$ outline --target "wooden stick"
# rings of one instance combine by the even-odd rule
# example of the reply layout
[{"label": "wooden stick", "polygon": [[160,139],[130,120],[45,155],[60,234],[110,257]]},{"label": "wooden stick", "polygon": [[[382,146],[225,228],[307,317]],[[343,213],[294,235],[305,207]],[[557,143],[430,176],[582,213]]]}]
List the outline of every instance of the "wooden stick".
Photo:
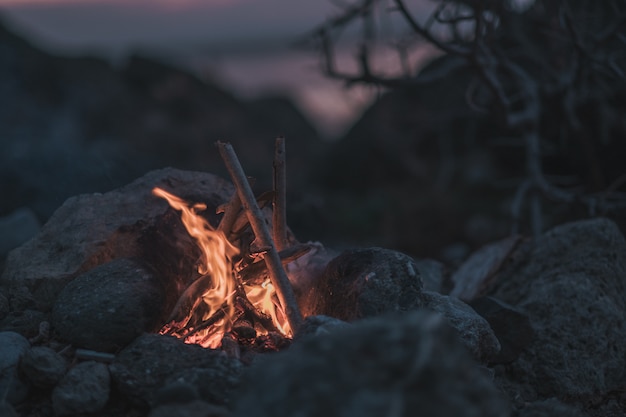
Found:
[{"label": "wooden stick", "polygon": [[270,279],[276,290],[279,301],[284,310],[288,322],[295,335],[301,326],[303,319],[290,283],[282,264],[271,235],[262,213],[258,205],[234,150],[231,144],[218,142],[217,146],[236,188],[243,206],[256,238],[260,240],[261,245],[269,248],[264,258],[270,275]]},{"label": "wooden stick", "polygon": [[75,356],[77,359],[94,361],[106,363],[112,363],[115,359],[115,355],[113,354],[84,349],[76,349]]},{"label": "wooden stick", "polygon": [[[226,237],[229,238],[229,236],[233,231],[233,227],[238,219],[241,208],[242,207],[240,199],[236,189],[229,202],[222,206],[223,212],[223,216],[216,230],[223,232]],[[253,186],[255,181],[254,178],[248,178],[249,185]]]},{"label": "wooden stick", "polygon": [[230,201],[225,205],[224,209],[224,213],[222,218],[217,228],[217,230],[222,232],[228,238],[232,230],[232,228],[238,216],[239,212],[241,208],[241,202],[236,191],[232,197]]},{"label": "wooden stick", "polygon": [[281,136],[275,139],[275,152],[273,164],[273,183],[274,189],[273,212],[273,236],[277,251],[285,250],[287,246],[286,205],[286,159],[285,138]]},{"label": "wooden stick", "polygon": [[[267,268],[265,264],[261,262],[255,262],[244,267],[239,273],[242,282],[248,285],[260,285],[265,278],[264,273]],[[295,260],[309,252],[311,250],[312,246],[308,244],[297,244],[279,252],[279,256],[283,265],[283,266]]]}]

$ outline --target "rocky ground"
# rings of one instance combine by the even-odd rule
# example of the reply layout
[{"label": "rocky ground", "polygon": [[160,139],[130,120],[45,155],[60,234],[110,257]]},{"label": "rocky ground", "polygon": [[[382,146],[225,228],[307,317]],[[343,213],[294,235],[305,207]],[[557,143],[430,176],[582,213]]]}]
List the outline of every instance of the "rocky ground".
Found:
[{"label": "rocky ground", "polygon": [[125,187],[107,193],[78,196],[67,201],[33,239],[10,253],[0,280],[0,381],[3,415],[36,416],[194,416],[295,415],[378,416],[382,415],[483,416],[561,416],[616,417],[626,415],[625,372],[626,240],[615,223],[603,217],[563,224],[534,239],[512,238],[494,242],[471,256],[459,268],[381,248],[354,248],[329,258],[319,274],[309,277],[308,290],[297,293],[309,316],[295,340],[267,354],[227,346],[214,350],[185,344],[171,337],[154,334],[194,272],[182,254],[194,254],[193,244],[165,202],[150,195],[153,185],[169,187],[185,198],[198,199],[213,208],[230,198],[231,184],[210,174],[167,169],[152,172]]},{"label": "rocky ground", "polygon": [[[59,57],[44,52],[0,25],[0,235],[0,416],[61,416],[328,416],[426,415],[539,417],[544,416],[620,417],[626,415],[626,269],[625,216],[620,212],[600,217],[576,206],[543,202],[544,234],[528,238],[530,215],[525,211],[517,225],[522,234],[511,236],[511,202],[524,174],[524,160],[513,138],[486,117],[475,115],[463,100],[469,78],[462,72],[420,87],[419,93],[385,93],[340,141],[326,145],[288,99],[278,97],[246,102],[213,84],[157,60],[135,55],[116,68],[101,59]],[[218,140],[232,141],[247,173],[257,178],[258,190],[269,190],[273,138],[281,133],[288,137],[289,224],[301,240],[317,239],[312,253],[287,267],[299,304],[308,319],[294,340],[266,337],[261,350],[226,340],[220,349],[206,349],[157,334],[183,290],[198,276],[194,265],[198,252],[174,211],[150,193],[153,186],[160,185],[187,199],[207,204],[206,219],[215,225],[219,218],[214,212],[234,192],[212,143]],[[542,127],[549,155],[542,161],[545,172],[572,188],[585,189],[594,170],[606,181],[589,189],[623,191],[623,140],[596,143],[592,153],[559,149],[549,116]],[[615,90],[615,106],[622,105],[625,92]],[[444,58],[431,64],[431,72],[447,62]],[[622,138],[623,127],[609,136]]]}]

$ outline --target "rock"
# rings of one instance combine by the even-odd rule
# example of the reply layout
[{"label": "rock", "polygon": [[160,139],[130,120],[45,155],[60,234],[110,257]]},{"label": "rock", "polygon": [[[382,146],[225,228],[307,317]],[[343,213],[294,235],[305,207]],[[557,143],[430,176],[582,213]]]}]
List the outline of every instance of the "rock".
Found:
[{"label": "rock", "polygon": [[442,293],[444,289],[444,265],[440,262],[430,259],[418,259],[414,261],[416,264],[423,282],[423,289],[428,291]]},{"label": "rock", "polygon": [[33,295],[29,289],[25,285],[15,286],[5,289],[9,300],[10,310],[14,312],[22,312],[28,309],[35,309],[36,307],[35,299]]},{"label": "rock", "polygon": [[383,316],[355,322],[352,326],[294,344],[290,349],[258,360],[246,373],[240,389],[233,395],[236,400],[233,416],[240,417],[253,415],[257,417],[310,416],[358,416],[362,417],[390,415],[458,416],[508,416],[508,405],[488,378],[484,376],[454,332],[440,315],[422,311]]},{"label": "rock", "polygon": [[103,409],[109,399],[110,387],[110,376],[106,365],[96,362],[91,361],[80,363],[71,368],[62,380],[55,388],[52,393],[51,399],[55,415],[73,415],[87,413],[94,413]]},{"label": "rock", "polygon": [[196,389],[200,399],[213,405],[228,406],[230,394],[239,384],[242,367],[238,360],[230,357],[214,364],[193,367],[189,367],[182,369],[174,375],[166,379],[166,384],[171,384],[172,382],[188,384]]},{"label": "rock", "polygon": [[5,417],[20,417],[11,404],[3,400],[1,401],[0,402],[0,416]]},{"label": "rock", "polygon": [[200,399],[200,395],[196,387],[191,383],[184,381],[175,381],[165,385],[156,392],[156,405],[175,404],[186,404]]},{"label": "rock", "polygon": [[335,250],[326,248],[319,242],[306,242],[309,251],[295,260],[286,264],[285,269],[289,279],[301,311],[304,316],[307,316],[315,314],[313,310],[315,307],[319,282],[329,262],[338,255]]},{"label": "rock", "polygon": [[331,317],[319,315],[317,316],[311,316],[305,317],[303,322],[298,332],[295,336],[295,340],[299,340],[302,338],[310,336],[315,337],[329,333],[336,329],[348,327],[350,324],[341,320]]},{"label": "rock", "polygon": [[[117,258],[132,258],[146,253],[155,270],[164,276],[163,281],[172,286],[173,303],[177,298],[178,287],[185,287],[187,282],[180,279],[191,277],[195,269],[192,260],[186,271],[180,271],[181,260],[194,253],[195,242],[184,231],[177,212],[170,210],[166,201],[151,194],[152,189],[157,185],[172,191],[182,198],[207,203],[207,215],[216,223],[215,207],[226,202],[233,193],[232,185],[224,180],[208,173],[189,172],[168,168],[151,172],[124,187],[102,194],[81,195],[70,198],[55,212],[36,237],[10,253],[0,280],[0,285],[11,288],[25,286],[31,291],[39,308],[45,310],[51,307],[62,288],[75,277],[88,270]],[[164,218],[168,212],[173,214],[172,218]],[[179,230],[180,235],[172,235]],[[171,271],[175,266],[176,274]]]},{"label": "rock", "polygon": [[467,302],[486,294],[493,285],[499,271],[503,266],[511,257],[515,250],[521,242],[520,236],[512,236],[485,246],[473,254],[452,274],[451,279],[453,287],[449,294],[452,296]]},{"label": "rock", "polygon": [[428,291],[424,291],[421,295],[422,304],[423,308],[440,314],[444,316],[449,325],[455,329],[463,343],[476,360],[484,363],[488,363],[497,355],[500,350],[500,344],[496,336],[487,321],[473,310],[470,306],[455,298]]},{"label": "rock", "polygon": [[533,341],[508,368],[508,377],[517,383],[531,385],[541,397],[571,397],[611,391],[623,387],[626,367],[626,290],[626,241],[616,225],[608,219],[598,218],[561,225],[547,232],[524,250],[524,255],[502,272],[493,296],[520,309],[528,315],[535,334]]},{"label": "rock", "polygon": [[419,307],[419,296],[423,286],[418,267],[410,256],[394,251],[380,248],[369,248],[345,251],[330,262],[319,281],[315,305],[312,311],[317,315],[325,315],[348,321],[389,312],[410,310]]},{"label": "rock", "polygon": [[529,346],[532,341],[534,333],[528,315],[516,308],[493,297],[486,296],[474,300],[469,304],[479,315],[486,319],[497,338],[500,343],[501,349],[495,356],[490,359],[490,363],[506,363],[511,362],[517,358],[525,348]]},{"label": "rock", "polygon": [[0,320],[3,320],[8,314],[10,310],[9,302],[8,299],[4,294],[0,293]]},{"label": "rock", "polygon": [[60,337],[78,347],[102,351],[113,351],[121,349],[145,331],[155,331],[160,325],[159,321],[163,314],[162,307],[165,298],[164,289],[153,273],[135,261],[127,259],[116,259],[80,275],[67,285],[59,295],[52,312],[52,325]]},{"label": "rock", "polygon": [[545,400],[532,402],[528,404],[517,413],[518,417],[588,417],[585,413],[572,406],[563,403],[555,398],[551,398]]},{"label": "rock", "polygon": [[67,370],[67,360],[52,349],[47,347],[42,346],[40,347],[33,347],[26,351],[20,363],[20,370],[33,386],[45,388],[54,386],[61,381]]},{"label": "rock", "polygon": [[35,214],[29,208],[21,208],[8,215],[0,218],[0,258],[4,257],[11,250],[19,246],[34,236],[39,232],[40,226],[39,222]]},{"label": "rock", "polygon": [[30,346],[28,340],[21,335],[14,332],[4,331],[0,333],[0,393],[2,393],[2,400],[6,399],[10,404],[16,404],[22,401],[26,396],[28,392],[28,387],[19,379],[17,370],[19,362],[21,358]]},{"label": "rock", "polygon": [[202,348],[198,345],[186,344],[173,337],[154,334],[147,334],[141,336],[119,353],[110,368],[114,380],[122,394],[137,402],[154,406],[159,400],[159,390],[175,382],[192,386],[202,400],[218,405],[225,405],[229,394],[238,384],[243,365],[237,360],[226,356],[220,351]]},{"label": "rock", "polygon": [[227,409],[207,403],[203,401],[198,400],[186,404],[164,405],[155,408],[150,412],[149,417],[227,417],[229,414]]},{"label": "rock", "polygon": [[35,337],[39,332],[41,323],[48,320],[48,315],[40,311],[28,309],[23,311],[11,311],[0,323],[0,329],[4,331],[13,331],[29,338]]}]

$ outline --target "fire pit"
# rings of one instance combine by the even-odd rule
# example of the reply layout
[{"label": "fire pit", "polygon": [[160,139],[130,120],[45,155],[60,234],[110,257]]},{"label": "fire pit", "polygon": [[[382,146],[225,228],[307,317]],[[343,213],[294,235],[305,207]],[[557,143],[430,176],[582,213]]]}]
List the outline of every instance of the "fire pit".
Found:
[{"label": "fire pit", "polygon": [[[0,411],[25,416],[93,415],[218,416],[412,415],[427,410],[430,415],[508,416],[511,406],[520,411],[560,410],[563,415],[576,415],[578,410],[563,402],[602,401],[599,410],[617,400],[624,355],[617,347],[623,336],[623,308],[608,308],[597,300],[613,300],[608,305],[623,306],[626,242],[614,224],[604,219],[567,225],[548,233],[534,244],[519,237],[497,242],[474,254],[449,280],[444,279],[443,266],[435,261],[418,261],[402,253],[382,248],[354,248],[338,254],[317,243],[300,243],[286,226],[280,156],[285,151],[278,141],[274,191],[254,197],[230,147],[220,144],[235,185],[210,174],[166,169],[154,171],[123,188],[106,193],[73,197],[60,207],[38,236],[11,253],[0,281],[0,299],[9,305],[0,318],[0,400]],[[559,368],[562,345],[569,357],[587,358],[569,369]],[[584,332],[591,315],[603,338]],[[576,332],[571,332],[563,317],[577,321]],[[561,308],[568,313],[544,315],[543,311]],[[600,351],[610,354],[606,361],[594,362]],[[460,299],[441,293],[448,286]],[[537,366],[551,379],[538,378]],[[570,298],[583,307],[572,310]],[[592,249],[579,242],[594,242]]]}]

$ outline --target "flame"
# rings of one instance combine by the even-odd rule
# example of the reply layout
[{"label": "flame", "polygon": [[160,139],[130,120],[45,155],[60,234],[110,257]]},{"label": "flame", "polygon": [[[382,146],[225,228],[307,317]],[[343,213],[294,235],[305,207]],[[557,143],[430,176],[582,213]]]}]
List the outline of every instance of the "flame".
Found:
[{"label": "flame", "polygon": [[[193,320],[201,324],[223,309],[223,317],[208,327],[198,331],[190,327],[186,333],[171,332],[176,336],[184,338],[186,343],[193,343],[212,348],[219,347],[225,333],[231,330],[236,314],[234,298],[237,291],[237,281],[233,259],[240,251],[229,242],[225,235],[211,226],[205,218],[198,214],[207,208],[205,204],[200,203],[192,204],[160,188],[154,187],[153,194],[166,200],[172,208],[181,212],[181,220],[187,231],[196,241],[201,251],[198,268],[198,272],[204,276],[210,276],[209,285],[203,292],[199,300],[195,301],[189,314],[182,323],[176,323],[177,327],[188,326],[194,315],[201,314],[200,320]],[[243,289],[249,301],[259,310],[271,318],[274,325],[284,336],[291,337],[292,333],[278,301],[275,290],[268,277],[261,285],[251,286],[243,285]],[[173,325],[169,324],[161,329],[160,333],[170,333]],[[203,308],[197,308],[203,302]]]},{"label": "flame", "polygon": [[288,337],[293,337],[293,332],[282,310],[279,306],[275,289],[269,278],[268,278],[259,286],[250,286],[244,285],[246,295],[255,307],[271,317],[274,324],[279,331],[284,335]]}]

